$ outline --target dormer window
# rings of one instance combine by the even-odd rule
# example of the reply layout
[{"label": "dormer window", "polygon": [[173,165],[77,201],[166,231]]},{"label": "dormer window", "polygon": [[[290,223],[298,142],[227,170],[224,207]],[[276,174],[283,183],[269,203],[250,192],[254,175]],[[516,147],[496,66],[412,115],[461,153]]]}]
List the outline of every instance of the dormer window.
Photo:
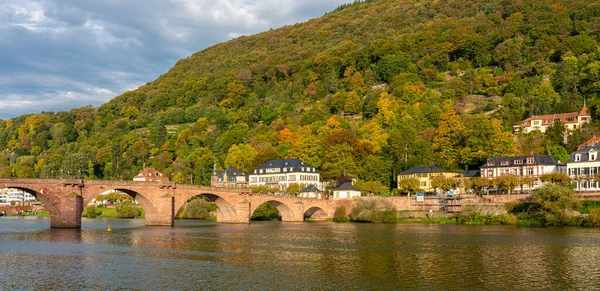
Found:
[{"label": "dormer window", "polygon": [[488,162],[487,165],[490,166],[494,166],[494,162]]},{"label": "dormer window", "polygon": [[581,161],[581,155],[577,154],[576,156],[575,154],[575,160],[576,162]]},{"label": "dormer window", "polygon": [[596,154],[590,154],[590,161],[595,161],[596,159]]},{"label": "dormer window", "polygon": [[534,164],[534,158],[527,158],[526,163],[529,164]]},{"label": "dormer window", "polygon": [[517,165],[522,165],[523,164],[523,160],[517,159],[519,160],[514,160],[514,164]]},{"label": "dormer window", "polygon": [[507,160],[504,160],[499,163],[503,166],[505,166],[509,165],[509,162]]}]

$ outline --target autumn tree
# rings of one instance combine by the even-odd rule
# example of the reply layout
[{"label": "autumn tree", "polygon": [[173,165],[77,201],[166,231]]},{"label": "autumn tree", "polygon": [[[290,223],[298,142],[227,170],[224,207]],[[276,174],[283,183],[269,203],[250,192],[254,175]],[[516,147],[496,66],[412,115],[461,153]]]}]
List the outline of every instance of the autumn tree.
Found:
[{"label": "autumn tree", "polygon": [[445,162],[446,166],[452,168],[458,168],[461,158],[462,153],[469,151],[465,147],[465,143],[466,130],[459,117],[453,109],[453,102],[447,100],[444,104],[444,110],[445,112],[440,115],[440,122],[433,139],[433,149],[438,159]]},{"label": "autumn tree", "polygon": [[420,189],[420,183],[419,179],[412,177],[408,178],[406,178],[398,180],[398,188],[402,193],[406,193],[410,194],[416,192]]}]

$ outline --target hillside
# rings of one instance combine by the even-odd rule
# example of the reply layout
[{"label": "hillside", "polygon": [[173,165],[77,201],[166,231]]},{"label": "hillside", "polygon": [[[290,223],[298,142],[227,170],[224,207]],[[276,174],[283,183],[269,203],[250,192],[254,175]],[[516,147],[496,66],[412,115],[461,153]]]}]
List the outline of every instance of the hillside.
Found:
[{"label": "hillside", "polygon": [[131,179],[144,164],[153,166],[182,183],[209,184],[213,163],[222,168],[231,164],[248,171],[272,158],[297,157],[318,168],[326,180],[344,175],[384,185],[374,192],[386,193],[394,183],[396,173],[414,166],[433,163],[454,170],[477,167],[491,156],[550,152],[560,158],[599,131],[597,124],[579,129],[565,142],[560,131],[555,130],[544,136],[533,134],[513,138],[511,126],[530,115],[580,111],[585,99],[594,119],[599,119],[600,59],[597,46],[600,39],[600,3],[581,0],[512,1],[508,0],[433,0],[391,1],[381,0],[345,5],[319,18],[215,45],[177,62],[174,67],[154,81],[117,97],[98,108],[86,107],[63,112],[28,115],[0,122],[0,176],[43,177],[80,173],[90,179]]}]

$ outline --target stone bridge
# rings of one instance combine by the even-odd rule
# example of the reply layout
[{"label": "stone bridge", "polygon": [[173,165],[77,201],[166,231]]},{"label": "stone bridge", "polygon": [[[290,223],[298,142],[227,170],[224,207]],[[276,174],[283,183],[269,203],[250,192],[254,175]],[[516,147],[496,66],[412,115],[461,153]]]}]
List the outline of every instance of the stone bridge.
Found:
[{"label": "stone bridge", "polygon": [[336,206],[345,204],[348,209],[351,201],[334,201],[302,198],[287,196],[253,194],[247,189],[206,187],[173,183],[124,181],[91,180],[73,179],[26,179],[0,178],[0,188],[13,188],[22,190],[35,196],[49,210],[51,217],[51,227],[58,228],[77,228],[81,226],[81,215],[84,208],[87,204],[100,194],[109,190],[117,190],[128,194],[134,198],[145,211],[146,225],[174,225],[174,220],[176,213],[190,198],[200,195],[207,197],[217,205],[217,222],[228,223],[249,223],[252,214],[262,203],[270,203],[278,209],[282,217],[282,221],[304,221],[304,217],[325,218],[332,217]]}]

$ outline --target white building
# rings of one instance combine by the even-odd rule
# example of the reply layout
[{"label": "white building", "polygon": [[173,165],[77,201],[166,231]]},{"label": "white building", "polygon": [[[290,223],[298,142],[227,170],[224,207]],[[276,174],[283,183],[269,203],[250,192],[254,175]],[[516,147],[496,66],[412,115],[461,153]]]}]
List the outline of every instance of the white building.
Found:
[{"label": "white building", "polygon": [[600,181],[595,181],[594,177],[599,173],[600,167],[600,160],[598,152],[600,151],[600,143],[597,143],[590,146],[584,146],[571,154],[567,163],[567,173],[576,182],[578,190],[598,191],[600,188]]},{"label": "white building", "polygon": [[0,205],[11,205],[12,203],[23,202],[27,202],[36,201],[36,197],[30,194],[20,190],[16,189],[12,189],[4,188],[5,189],[0,189]]},{"label": "white building", "polygon": [[322,197],[323,192],[319,191],[319,189],[314,185],[310,185],[304,189],[299,193],[298,197],[305,198],[321,199]]},{"label": "white building", "polygon": [[319,186],[320,175],[315,168],[307,164],[296,158],[291,159],[285,159],[271,160],[264,164],[260,167],[255,169],[252,174],[249,175],[249,186],[257,186],[266,185],[272,188],[277,188],[281,190],[284,190],[292,184],[301,184]]},{"label": "white building", "polygon": [[[548,155],[531,155],[527,156],[500,157],[492,156],[485,164],[480,167],[481,177],[496,178],[505,175],[515,175],[521,178],[525,177],[529,177],[536,180],[532,188],[533,189],[537,188],[542,185],[539,179],[542,175],[556,172],[561,173],[566,173],[567,167],[563,162],[559,161]],[[529,185],[523,185],[523,189],[528,189]]]},{"label": "white building", "polygon": [[348,182],[343,184],[337,188],[333,190],[334,196],[333,194],[333,199],[348,199],[361,196],[361,192],[352,185],[352,183]]}]

